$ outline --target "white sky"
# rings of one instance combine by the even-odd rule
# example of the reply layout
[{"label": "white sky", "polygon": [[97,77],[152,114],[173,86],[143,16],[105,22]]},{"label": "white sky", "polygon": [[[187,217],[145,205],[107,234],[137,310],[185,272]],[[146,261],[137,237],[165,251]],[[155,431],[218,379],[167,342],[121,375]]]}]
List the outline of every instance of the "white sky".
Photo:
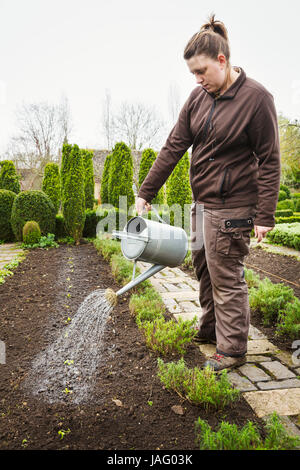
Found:
[{"label": "white sky", "polygon": [[300,118],[300,87],[299,28],[300,0],[253,0],[246,2],[235,0],[71,0],[0,0],[0,153],[4,151],[11,135],[15,132],[15,109],[18,104],[45,101],[58,105],[63,93],[69,99],[74,127],[71,141],[82,147],[105,148],[105,140],[101,132],[101,108],[106,88],[110,90],[113,104],[118,105],[122,101],[136,102],[140,101],[155,107],[165,120],[169,119],[168,108],[168,96],[171,83],[176,83],[180,90],[181,105],[196,85],[183,58],[183,50],[187,42],[206,20],[211,11],[227,26],[231,48],[231,63],[242,67],[248,76],[262,83],[274,96],[277,112],[281,112],[291,119]]}]

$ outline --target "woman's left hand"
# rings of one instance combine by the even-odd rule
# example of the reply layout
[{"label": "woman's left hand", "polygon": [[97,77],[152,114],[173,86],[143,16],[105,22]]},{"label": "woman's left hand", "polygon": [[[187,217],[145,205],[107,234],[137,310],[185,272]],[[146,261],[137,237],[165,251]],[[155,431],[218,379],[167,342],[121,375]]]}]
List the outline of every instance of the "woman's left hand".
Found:
[{"label": "woman's left hand", "polygon": [[274,228],[272,227],[256,226],[255,224],[254,228],[255,236],[257,239],[257,243],[260,243],[263,239],[266,236],[267,232],[271,231]]}]

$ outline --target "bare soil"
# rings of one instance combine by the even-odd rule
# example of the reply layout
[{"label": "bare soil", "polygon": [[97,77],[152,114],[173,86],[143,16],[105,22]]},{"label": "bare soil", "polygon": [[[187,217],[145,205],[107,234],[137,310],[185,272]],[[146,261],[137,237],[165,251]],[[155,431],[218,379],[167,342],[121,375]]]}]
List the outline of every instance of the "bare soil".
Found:
[{"label": "bare soil", "polygon": [[[38,353],[46,349],[65,328],[67,318],[74,316],[79,306],[89,293],[98,288],[111,288],[116,291],[119,287],[114,280],[109,266],[97,252],[93,245],[89,243],[77,246],[62,245],[58,248],[46,250],[38,249],[29,252],[26,258],[0,288],[1,313],[0,338],[6,345],[6,364],[0,366],[0,450],[175,450],[196,450],[194,424],[198,417],[207,420],[214,430],[223,419],[241,426],[249,420],[255,422],[263,434],[263,425],[243,398],[221,412],[193,405],[173,393],[168,392],[157,377],[157,357],[147,348],[128,307],[130,293],[122,297],[112,312],[103,340],[108,352],[104,363],[97,372],[97,382],[86,404],[73,405],[71,396],[66,395],[62,403],[50,404],[44,401],[42,397],[35,397],[23,386],[31,368],[32,362]],[[189,366],[200,366],[204,359],[194,343],[189,346],[185,359]],[[175,405],[182,405],[183,414],[176,414],[171,408]],[[67,298],[68,286],[72,283],[72,296]],[[180,357],[172,356],[163,360],[176,360]],[[61,440],[60,430],[68,431]]]}]

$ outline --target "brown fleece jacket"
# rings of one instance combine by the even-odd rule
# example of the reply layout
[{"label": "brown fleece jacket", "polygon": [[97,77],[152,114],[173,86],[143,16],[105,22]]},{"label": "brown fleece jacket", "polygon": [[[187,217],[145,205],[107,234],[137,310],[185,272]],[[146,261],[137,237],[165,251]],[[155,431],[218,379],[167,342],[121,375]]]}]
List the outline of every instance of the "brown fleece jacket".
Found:
[{"label": "brown fleece jacket", "polygon": [[275,223],[274,216],[278,198],[280,179],[280,153],[278,123],[273,97],[261,84],[247,77],[243,69],[234,67],[239,73],[238,78],[223,95],[217,97],[199,86],[193,90],[181,111],[177,122],[140,188],[138,196],[150,202],[165,182],[184,153],[193,145],[190,169],[190,181],[194,200],[211,209],[232,208],[252,205],[257,206],[256,225],[273,227]]}]

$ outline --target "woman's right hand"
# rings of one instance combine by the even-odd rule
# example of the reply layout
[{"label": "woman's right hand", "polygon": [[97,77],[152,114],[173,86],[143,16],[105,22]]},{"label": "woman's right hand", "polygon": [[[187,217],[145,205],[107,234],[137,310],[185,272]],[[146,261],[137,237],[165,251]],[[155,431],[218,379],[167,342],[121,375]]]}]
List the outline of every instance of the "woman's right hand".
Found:
[{"label": "woman's right hand", "polygon": [[150,209],[151,211],[151,204],[148,203],[145,199],[138,197],[136,203],[136,209],[139,216],[142,215],[145,210],[148,212]]}]

